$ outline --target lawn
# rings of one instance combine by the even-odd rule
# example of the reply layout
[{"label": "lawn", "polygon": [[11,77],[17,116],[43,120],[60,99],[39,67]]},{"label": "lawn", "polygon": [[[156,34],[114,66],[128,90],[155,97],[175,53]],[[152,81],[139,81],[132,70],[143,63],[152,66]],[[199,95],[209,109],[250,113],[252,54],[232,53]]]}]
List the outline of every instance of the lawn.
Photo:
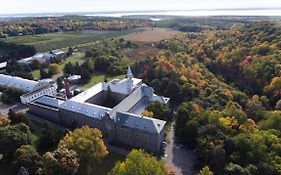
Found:
[{"label": "lawn", "polygon": [[[70,62],[74,64],[77,62],[82,61],[83,57],[84,59],[84,54],[82,53],[78,53],[76,54],[75,54],[67,58],[60,63],[59,64],[59,68],[60,72],[62,72],[65,65],[66,64],[69,62]],[[38,69],[33,71],[32,70],[32,74],[34,78],[35,79],[39,79],[40,77],[40,70]],[[46,69],[45,69],[46,71],[48,70]]]},{"label": "lawn", "polygon": [[119,154],[111,152],[110,151],[108,155],[97,167],[97,168],[92,174],[102,175],[106,175],[112,170],[115,165],[115,164],[117,161],[121,161],[125,160],[125,156],[123,156]]},{"label": "lawn", "polygon": [[61,48],[65,48],[82,44],[90,43],[99,40],[104,40],[104,39],[117,37],[128,34],[140,31],[142,31],[142,29],[128,29],[130,30],[116,31],[91,31],[71,32],[57,33],[53,33],[38,35],[22,36],[10,37],[2,40],[9,42],[19,43],[24,44],[28,44],[34,46],[38,52],[48,51],[51,50]]},{"label": "lawn", "polygon": [[106,75],[103,73],[101,73],[97,72],[93,74],[90,81],[82,87],[89,88],[96,84],[104,81],[105,79],[105,77],[108,81],[118,78],[123,78],[127,75],[123,74],[116,76]]}]

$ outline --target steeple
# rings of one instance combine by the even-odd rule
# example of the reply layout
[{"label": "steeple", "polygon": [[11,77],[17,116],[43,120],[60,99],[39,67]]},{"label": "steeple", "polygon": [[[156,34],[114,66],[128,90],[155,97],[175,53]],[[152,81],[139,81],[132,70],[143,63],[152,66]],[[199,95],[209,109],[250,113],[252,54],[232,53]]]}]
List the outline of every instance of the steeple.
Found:
[{"label": "steeple", "polygon": [[128,66],[127,75],[127,76],[128,79],[132,79],[133,77],[132,72],[130,66]]},{"label": "steeple", "polygon": [[132,78],[133,78],[132,72],[130,66],[128,66],[127,75],[127,90],[128,94],[131,93],[131,92],[133,88],[133,82]]}]

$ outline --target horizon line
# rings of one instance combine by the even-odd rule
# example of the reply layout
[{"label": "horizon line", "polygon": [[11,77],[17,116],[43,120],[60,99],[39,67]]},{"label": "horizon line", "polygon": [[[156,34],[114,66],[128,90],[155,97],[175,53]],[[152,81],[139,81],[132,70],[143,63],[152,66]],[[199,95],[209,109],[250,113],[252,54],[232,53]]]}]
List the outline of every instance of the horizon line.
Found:
[{"label": "horizon line", "polygon": [[77,11],[69,12],[65,11],[57,12],[53,11],[45,12],[25,13],[1,13],[0,11],[0,16],[10,16],[12,17],[14,15],[28,15],[51,14],[60,14],[71,15],[75,15],[75,13],[83,14],[87,14],[91,13],[96,14],[110,13],[114,14],[119,13],[135,13],[162,12],[168,12],[191,11],[233,11],[240,10],[238,11],[257,10],[281,10],[281,7],[255,7],[251,8],[245,7],[246,8],[242,7],[243,8],[223,8],[205,9],[175,9],[167,10],[169,9],[149,10],[117,10],[99,11]]}]

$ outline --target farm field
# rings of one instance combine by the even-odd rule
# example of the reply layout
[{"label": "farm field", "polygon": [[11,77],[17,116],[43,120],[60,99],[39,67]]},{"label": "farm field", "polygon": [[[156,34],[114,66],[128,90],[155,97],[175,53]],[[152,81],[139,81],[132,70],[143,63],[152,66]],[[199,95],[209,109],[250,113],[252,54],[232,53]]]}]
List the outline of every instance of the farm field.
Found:
[{"label": "farm field", "polygon": [[26,36],[22,36],[10,37],[2,40],[9,42],[24,44],[26,44],[34,46],[37,51],[38,52],[42,52],[51,50],[56,49],[61,49],[82,44],[90,43],[99,40],[103,40],[109,38],[120,37],[118,36],[126,35],[130,33],[142,31],[142,29],[129,29],[131,30],[115,31],[88,31],[72,32],[58,33],[54,33],[38,35]]},{"label": "farm field", "polygon": [[140,32],[136,32],[129,34],[125,36],[123,36],[124,39],[130,41],[149,42],[157,42],[164,39],[168,39],[173,37],[176,35],[180,34],[181,32],[172,29],[162,28],[145,28],[145,30]]},{"label": "farm field", "polygon": [[124,60],[128,65],[134,63],[132,62],[144,60],[149,57],[153,57],[157,55],[160,51],[160,49],[152,45],[154,44],[150,43],[140,43],[138,47],[134,48],[130,48],[124,49],[119,51],[119,53],[125,55]]}]

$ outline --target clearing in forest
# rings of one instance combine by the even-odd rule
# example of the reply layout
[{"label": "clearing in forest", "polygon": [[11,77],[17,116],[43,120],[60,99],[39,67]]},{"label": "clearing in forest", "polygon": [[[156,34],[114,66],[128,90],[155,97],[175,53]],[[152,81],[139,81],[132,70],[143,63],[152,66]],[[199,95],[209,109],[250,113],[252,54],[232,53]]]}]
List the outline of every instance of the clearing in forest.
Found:
[{"label": "clearing in forest", "polygon": [[180,34],[180,32],[176,30],[164,28],[146,28],[145,30],[140,32],[136,32],[123,36],[124,39],[128,41],[132,41],[149,42],[157,42],[164,39],[168,39],[173,37],[178,34]]}]

